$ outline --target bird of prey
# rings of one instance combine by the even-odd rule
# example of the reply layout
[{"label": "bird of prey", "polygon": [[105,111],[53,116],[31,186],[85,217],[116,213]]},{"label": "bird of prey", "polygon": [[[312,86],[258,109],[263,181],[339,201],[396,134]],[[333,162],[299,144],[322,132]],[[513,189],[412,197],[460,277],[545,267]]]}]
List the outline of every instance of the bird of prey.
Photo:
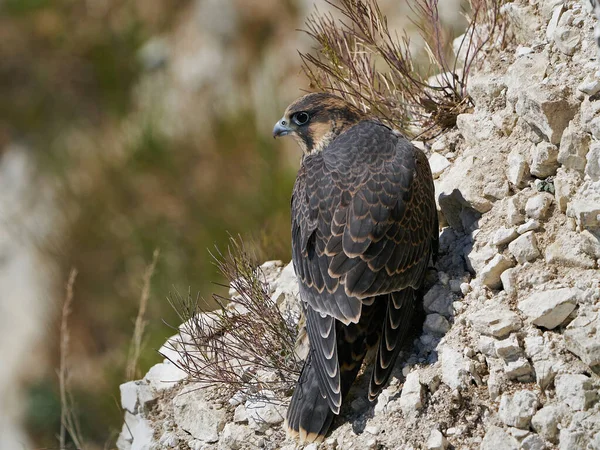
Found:
[{"label": "bird of prey", "polygon": [[369,399],[373,401],[388,381],[401,348],[413,331],[422,325],[423,284],[426,270],[438,247],[438,226],[432,175],[425,155],[397,132],[338,97],[323,92],[303,96],[291,104],[274,127],[273,137],[293,135],[303,150],[302,160],[292,195],[292,251],[294,268],[299,282],[301,302],[305,316],[310,349],[287,412],[286,423],[289,433],[306,442],[319,441],[323,439],[358,373],[367,350],[376,347],[377,351],[370,380]]}]

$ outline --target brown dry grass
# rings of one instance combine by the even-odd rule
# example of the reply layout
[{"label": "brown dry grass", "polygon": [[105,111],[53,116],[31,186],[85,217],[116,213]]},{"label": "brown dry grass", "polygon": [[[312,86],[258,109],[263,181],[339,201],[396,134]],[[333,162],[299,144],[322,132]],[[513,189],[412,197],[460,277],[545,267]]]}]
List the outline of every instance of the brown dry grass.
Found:
[{"label": "brown dry grass", "polygon": [[68,357],[69,353],[69,344],[70,338],[68,321],[74,296],[73,293],[74,286],[77,275],[77,270],[72,268],[66,286],[66,294],[62,309],[60,328],[60,364],[58,372],[61,407],[61,424],[59,436],[59,444],[60,450],[66,449],[67,433],[77,448],[78,449],[84,449],[83,441],[78,421],[74,412],[74,404],[70,388]]},{"label": "brown dry grass", "polygon": [[[439,0],[415,0],[412,8],[415,22],[426,45],[425,49],[429,58],[427,66],[417,64],[417,59],[410,49],[410,40],[406,34],[399,37],[396,31],[389,28],[387,18],[381,10],[376,0],[342,0],[336,2],[326,1],[340,13],[341,19],[337,20],[331,15],[323,15],[317,12],[308,18],[305,31],[317,42],[316,54],[301,54],[304,70],[313,88],[338,94],[363,110],[379,117],[393,127],[408,135],[414,135],[415,128],[431,137],[455,125],[457,116],[472,107],[466,88],[471,68],[481,61],[487,44],[505,33],[499,9],[505,0],[470,0],[470,13],[466,15],[469,24],[458,53],[464,55],[464,62],[452,54],[451,37],[442,25],[437,6]],[[430,79],[431,74],[439,75],[434,83]]]},{"label": "brown dry grass", "polygon": [[[206,385],[224,385],[239,389],[250,395],[264,388],[287,393],[298,377],[300,363],[294,351],[297,327],[284,318],[277,305],[270,296],[270,289],[263,273],[253,256],[249,254],[242,242],[231,238],[229,248],[225,255],[218,250],[214,257],[215,263],[235,293],[231,298],[213,294],[214,300],[220,305],[219,309],[205,314],[205,307],[199,299],[194,299],[189,292],[186,298],[176,294],[171,296],[171,302],[184,323],[179,329],[179,336],[170,342],[171,349],[179,354],[178,360],[172,362],[187,373],[193,381]],[[269,380],[257,380],[254,375],[261,370],[265,370],[275,375]]]},{"label": "brown dry grass", "polygon": [[143,285],[140,297],[138,313],[136,317],[134,332],[131,343],[128,356],[126,368],[126,380],[134,380],[138,375],[137,370],[142,344],[142,340],[146,322],[145,315],[150,294],[150,286],[152,277],[154,273],[160,252],[157,248],[153,253],[153,258],[151,263],[146,269],[143,278]]}]

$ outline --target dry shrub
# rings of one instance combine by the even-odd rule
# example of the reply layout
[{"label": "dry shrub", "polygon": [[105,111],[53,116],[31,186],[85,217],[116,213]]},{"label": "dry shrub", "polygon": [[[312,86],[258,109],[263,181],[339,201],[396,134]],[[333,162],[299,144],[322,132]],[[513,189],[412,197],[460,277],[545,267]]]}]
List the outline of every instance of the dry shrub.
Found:
[{"label": "dry shrub", "polygon": [[[452,39],[441,24],[437,5],[439,0],[415,0],[411,8],[415,16],[413,20],[424,40],[429,58],[428,67],[419,67],[411,50],[406,32],[400,39],[395,31],[389,29],[387,19],[375,0],[325,0],[342,15],[338,21],[330,14],[324,15],[316,12],[307,19],[305,31],[317,42],[316,54],[301,54],[304,70],[313,88],[338,94],[358,107],[379,117],[393,127],[409,135],[416,134],[410,130],[426,131],[430,137],[438,134],[441,130],[454,126],[458,115],[468,110],[472,105],[466,90],[469,74],[474,65],[480,62],[488,42],[502,42],[504,26],[500,19],[500,8],[505,0],[470,0],[470,13],[466,15],[468,26],[456,56],[452,56]],[[432,81],[431,74],[439,75]]]},{"label": "dry shrub", "polygon": [[218,268],[229,283],[231,298],[214,294],[213,298],[219,305],[219,309],[206,314],[201,299],[192,297],[190,293],[185,297],[175,294],[170,296],[170,301],[184,322],[179,328],[179,334],[167,342],[167,349],[177,352],[178,358],[170,358],[172,362],[187,373],[193,381],[205,385],[226,385],[252,395],[266,389],[281,393],[288,393],[299,376],[300,362],[295,353],[296,324],[283,316],[274,300],[270,297],[270,288],[265,276],[255,259],[247,251],[241,242],[232,238],[226,256],[219,251],[213,257]]}]

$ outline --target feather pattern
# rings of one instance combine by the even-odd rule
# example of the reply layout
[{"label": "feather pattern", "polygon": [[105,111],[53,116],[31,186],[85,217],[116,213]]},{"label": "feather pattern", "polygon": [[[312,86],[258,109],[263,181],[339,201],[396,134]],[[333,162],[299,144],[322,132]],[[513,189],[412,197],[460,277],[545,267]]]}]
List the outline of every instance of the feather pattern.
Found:
[{"label": "feather pattern", "polygon": [[[425,155],[405,140],[380,123],[365,119],[347,130],[330,143],[323,151],[305,157],[297,178],[292,199],[293,260],[300,283],[306,286],[306,297],[302,297],[314,310],[331,315],[346,324],[359,320],[359,305],[362,299],[407,288],[418,289],[424,271],[437,244],[437,215],[433,198],[433,182]],[[384,269],[388,277],[377,276]],[[350,303],[350,307],[341,306]]]},{"label": "feather pattern", "polygon": [[[404,138],[376,120],[366,118],[340,99],[326,94],[309,94],[288,108],[287,115],[302,107],[318,120],[312,132],[310,126],[301,133],[308,137],[303,145],[306,149],[294,188],[292,199],[292,257],[298,281],[311,350],[289,408],[287,418],[288,429],[305,440],[319,440],[324,436],[356,377],[368,348],[377,348],[368,397],[373,400],[388,381],[401,349],[419,323],[424,273],[438,247],[438,227],[432,175],[425,155]],[[311,143],[320,135],[327,136],[327,144],[312,152]],[[327,132],[327,120],[340,131],[337,136]]]}]

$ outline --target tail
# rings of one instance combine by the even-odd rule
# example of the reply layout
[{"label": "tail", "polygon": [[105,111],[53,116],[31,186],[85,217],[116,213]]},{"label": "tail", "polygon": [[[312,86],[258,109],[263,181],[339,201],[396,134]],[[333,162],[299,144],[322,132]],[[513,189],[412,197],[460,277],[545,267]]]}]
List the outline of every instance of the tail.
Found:
[{"label": "tail", "polygon": [[[290,435],[299,437],[301,442],[318,442],[322,441],[331,425],[336,414],[332,411],[327,398],[322,392],[328,392],[328,387],[319,385],[323,381],[317,372],[318,366],[314,353],[316,350],[312,345],[295,390],[287,413],[286,426]],[[342,400],[346,397],[359,371],[368,348],[378,341],[380,322],[374,322],[373,318],[385,316],[387,295],[381,297],[379,302],[373,301],[363,305],[360,323],[352,323],[347,326],[337,320],[335,324],[336,330],[337,368],[340,374],[340,391]],[[315,320],[319,319],[310,315]],[[375,339],[372,343],[368,341]]]},{"label": "tail", "polygon": [[301,442],[321,442],[324,438],[335,416],[328,404],[327,398],[321,394],[321,390],[319,386],[319,378],[316,372],[316,367],[312,360],[312,351],[310,351],[303,368],[298,382],[293,394],[287,413],[286,422],[286,427],[290,436],[298,436]]},{"label": "tail", "polygon": [[389,294],[385,316],[379,323],[383,323],[379,345],[369,387],[369,400],[374,401],[387,383],[393,371],[398,356],[401,350],[407,346],[421,331],[424,317],[423,304],[423,289],[415,290],[408,288],[400,291]]}]

